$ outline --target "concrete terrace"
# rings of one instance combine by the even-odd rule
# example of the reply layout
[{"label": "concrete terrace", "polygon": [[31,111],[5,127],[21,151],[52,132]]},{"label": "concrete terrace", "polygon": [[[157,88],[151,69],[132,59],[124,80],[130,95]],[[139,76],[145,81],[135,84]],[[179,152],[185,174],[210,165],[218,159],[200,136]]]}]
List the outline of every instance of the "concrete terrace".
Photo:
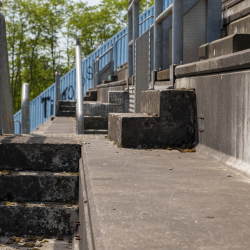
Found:
[{"label": "concrete terrace", "polygon": [[119,148],[111,141],[101,135],[66,135],[76,127],[72,119],[68,119],[69,122],[62,126],[64,119],[54,119],[48,126],[49,122],[39,129],[48,133],[52,131],[65,132],[64,138],[54,134],[46,137],[39,135],[8,137],[4,138],[5,142],[12,143],[28,141],[34,143],[41,140],[46,144],[55,141],[59,143],[76,143],[82,146],[82,157],[79,173],[80,178],[79,203],[82,199],[86,205],[78,212],[85,215],[86,223],[86,243],[90,249],[107,249],[111,250],[126,249],[249,249],[250,206],[248,200],[250,189],[249,177],[232,168],[216,163],[198,152],[188,153],[182,153],[176,150]]}]

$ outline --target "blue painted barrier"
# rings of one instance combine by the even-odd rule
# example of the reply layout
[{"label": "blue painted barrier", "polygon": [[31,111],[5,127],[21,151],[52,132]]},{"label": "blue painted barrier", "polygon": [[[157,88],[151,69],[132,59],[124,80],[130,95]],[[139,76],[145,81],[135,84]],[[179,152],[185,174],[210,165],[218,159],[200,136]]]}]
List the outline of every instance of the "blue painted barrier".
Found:
[{"label": "blue painted barrier", "polygon": [[[125,27],[96,50],[86,58],[82,61],[83,83],[83,95],[93,86],[93,62],[96,58],[98,56],[102,54],[108,49],[112,43],[115,47],[115,43],[118,48],[114,48],[114,58],[116,62],[117,67],[127,62],[127,53],[128,45],[127,36],[125,36],[116,43],[118,39],[127,33],[127,27]],[[30,102],[30,132],[34,131],[39,125],[45,123],[49,119],[51,115],[55,115],[55,83],[48,88],[38,96]],[[61,95],[62,100],[75,100],[76,74],[75,68],[72,69],[62,77],[60,81]],[[153,17],[149,19],[142,23],[139,30],[140,35],[149,29],[149,27],[153,25],[154,21]],[[140,24],[144,20],[151,16],[154,16],[154,6],[152,6],[140,15],[139,20]],[[104,67],[107,62],[109,62],[109,53],[100,60],[99,65],[100,69]],[[21,121],[21,110],[14,115],[14,120]],[[20,126],[18,122],[15,122],[15,134],[20,134]],[[164,0],[164,11],[171,3],[172,5],[173,0]]]}]

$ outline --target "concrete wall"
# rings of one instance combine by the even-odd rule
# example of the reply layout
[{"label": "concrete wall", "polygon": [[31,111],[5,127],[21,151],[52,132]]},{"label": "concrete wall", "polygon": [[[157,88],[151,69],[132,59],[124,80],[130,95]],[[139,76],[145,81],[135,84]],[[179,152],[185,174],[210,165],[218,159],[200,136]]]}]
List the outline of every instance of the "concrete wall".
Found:
[{"label": "concrete wall", "polygon": [[[250,174],[249,163],[250,165],[250,125],[249,121],[250,113],[250,69],[245,70],[226,72],[215,74],[181,78],[176,80],[176,88],[195,88],[197,101],[197,128],[204,129],[204,132],[196,132],[196,142],[198,145],[198,150],[217,160],[235,167]],[[198,118],[199,117],[204,117],[204,120]]]},{"label": "concrete wall", "polygon": [[108,96],[108,92],[111,91],[124,91],[127,87],[127,81],[125,80],[121,80],[123,81],[113,82],[115,83],[102,84],[98,86],[97,87],[97,101],[104,103],[108,103],[109,101]]}]

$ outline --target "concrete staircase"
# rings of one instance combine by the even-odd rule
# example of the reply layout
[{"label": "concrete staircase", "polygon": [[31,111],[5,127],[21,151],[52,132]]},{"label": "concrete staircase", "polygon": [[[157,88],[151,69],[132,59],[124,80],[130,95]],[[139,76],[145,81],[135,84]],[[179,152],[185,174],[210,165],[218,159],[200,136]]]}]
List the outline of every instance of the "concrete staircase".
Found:
[{"label": "concrete staircase", "polygon": [[163,147],[192,147],[195,139],[195,92],[188,90],[151,90],[142,92],[142,100],[141,113],[127,114],[109,114],[109,122],[108,135],[119,145],[123,147],[138,147],[142,148]]},{"label": "concrete staircase", "polygon": [[89,88],[89,90],[85,93],[87,94],[83,96],[83,100],[86,101],[97,101],[97,90],[92,89],[94,88]]},{"label": "concrete staircase", "polygon": [[76,115],[76,102],[74,101],[59,101],[59,111],[57,116],[64,117],[75,117]]},{"label": "concrete staircase", "polygon": [[40,136],[0,136],[0,203],[0,235],[17,236],[29,235],[34,236],[74,236],[77,231],[76,223],[78,219],[79,160],[81,156],[80,150],[81,146],[76,141],[65,138],[48,138]]}]

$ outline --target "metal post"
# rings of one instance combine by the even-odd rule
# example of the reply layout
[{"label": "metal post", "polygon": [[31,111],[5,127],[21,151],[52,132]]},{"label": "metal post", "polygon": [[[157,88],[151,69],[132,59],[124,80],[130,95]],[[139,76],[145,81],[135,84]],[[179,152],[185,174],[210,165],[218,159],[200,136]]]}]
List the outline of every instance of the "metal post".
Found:
[{"label": "metal post", "polygon": [[77,39],[77,42],[75,50],[76,58],[76,92],[77,102],[76,109],[77,127],[77,133],[80,134],[84,134],[84,122],[83,103],[83,91],[82,72],[82,59],[81,48],[79,39]]},{"label": "metal post", "polygon": [[156,18],[162,13],[163,9],[163,0],[155,0],[154,11],[154,67],[153,69],[157,71],[161,68],[162,68],[162,25],[156,22]]},{"label": "metal post", "polygon": [[222,0],[207,0],[207,43],[209,43],[213,41],[221,38],[221,22],[222,4]]},{"label": "metal post", "polygon": [[96,89],[96,73],[95,60],[93,62],[93,73],[94,71],[93,78],[93,89]]},{"label": "metal post", "polygon": [[110,75],[113,75],[114,73],[114,65],[113,54],[113,50],[114,48],[112,44],[111,46],[112,48],[109,53],[109,59],[111,63],[110,66]]},{"label": "metal post", "polygon": [[55,89],[56,91],[55,96],[56,98],[55,103],[56,111],[55,109],[55,114],[58,115],[59,111],[59,102],[61,98],[60,82],[60,74],[58,70],[56,70],[55,77],[55,84],[56,82],[55,86],[56,84]]},{"label": "metal post", "polygon": [[132,13],[128,11],[128,29],[127,27],[128,31],[128,77],[130,78],[133,74],[133,49],[129,44],[133,38],[133,26],[132,17]]},{"label": "metal post", "polygon": [[21,125],[22,123],[21,130],[21,134],[30,134],[30,87],[28,83],[24,83],[22,86],[22,93],[21,108],[22,112]]},{"label": "metal post", "polygon": [[173,10],[172,19],[173,17],[172,26],[172,64],[177,64],[178,66],[182,60],[183,62],[183,0],[173,0]]},{"label": "metal post", "polygon": [[133,49],[132,47],[133,51],[133,75],[135,75],[135,44],[136,40],[139,36],[139,3],[135,3],[134,1],[133,6],[133,14],[132,12],[133,18]]},{"label": "metal post", "polygon": [[96,73],[96,77],[95,78],[96,82],[96,86],[100,84],[99,81],[100,76],[99,73],[99,59],[100,61],[99,56],[97,56],[95,63]]}]

